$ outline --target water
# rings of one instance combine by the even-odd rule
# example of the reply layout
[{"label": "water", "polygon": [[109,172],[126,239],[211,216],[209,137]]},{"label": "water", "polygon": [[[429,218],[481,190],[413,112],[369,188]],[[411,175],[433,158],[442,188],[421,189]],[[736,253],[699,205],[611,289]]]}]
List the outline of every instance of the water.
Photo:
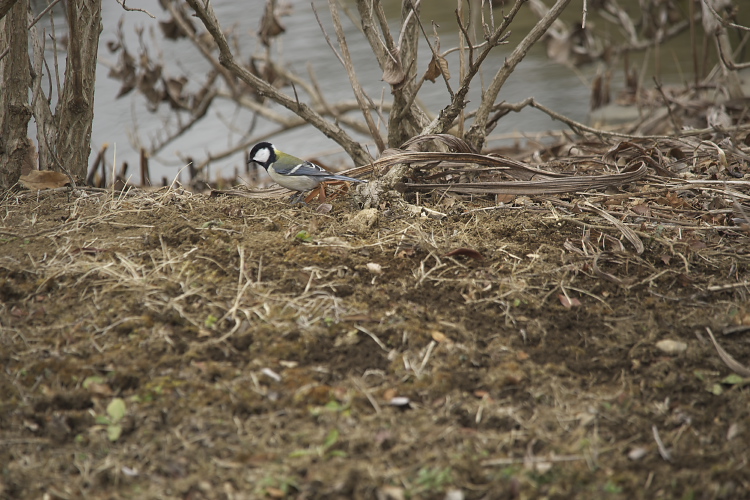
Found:
[{"label": "water", "polygon": [[[148,147],[154,139],[163,138],[173,114],[165,102],[156,113],[148,112],[144,97],[134,92],[116,100],[121,83],[108,77],[109,67],[101,63],[97,72],[96,96],[91,159],[104,142],[109,144],[108,165],[112,164],[115,145],[117,166],[126,160],[130,166],[131,182],[140,182],[137,170],[140,145]],[[108,52],[107,42],[115,40],[115,31],[120,21],[130,53],[137,56],[140,45],[135,28],[142,28],[144,44],[152,58],[163,60],[165,76],[189,76],[191,89],[199,88],[210,65],[187,40],[172,41],[161,38],[158,22],[169,18],[152,0],[130,0],[127,7],[147,9],[156,16],[157,21],[140,12],[126,12],[115,2],[103,1],[103,29],[98,57],[102,63],[114,63],[117,56]],[[543,44],[537,44],[500,91],[498,101],[517,102],[531,96],[547,106],[575,120],[586,121],[590,93],[588,83],[597,69],[595,65],[574,70],[547,60]],[[271,54],[274,59],[304,77],[312,67],[329,102],[354,98],[345,71],[325,41],[308,1],[293,0],[291,15],[281,18],[287,32],[277,39]],[[229,101],[216,101],[206,117],[181,138],[173,142],[150,161],[151,177],[155,184],[165,178],[171,181],[185,165],[187,156],[199,162],[208,154],[215,155],[239,142],[250,130],[253,115]],[[239,39],[243,60],[265,52],[256,35],[265,0],[241,1],[213,0],[217,15],[225,28],[232,26]],[[367,42],[356,27],[342,14],[342,20],[358,77],[373,100],[378,103],[382,95],[390,97],[389,87],[381,81],[381,72]],[[340,149],[337,144],[312,128],[307,127],[276,134],[271,139],[280,149],[304,157],[329,153]],[[488,83],[516,44],[536,21],[536,17],[526,9],[513,25],[509,44],[495,48],[483,66],[482,79],[476,78],[468,109],[474,110],[479,102],[481,81]],[[432,32],[431,20],[438,22],[442,51],[457,45],[455,26],[455,2],[427,0],[423,2],[422,20],[428,33]],[[519,132],[529,135],[562,126],[540,112],[530,109],[508,115],[499,122],[492,136]],[[449,95],[442,80],[425,83],[419,95],[433,114],[449,103]],[[236,170],[244,171],[244,152],[211,163],[209,175],[231,177]],[[336,40],[326,1],[315,0],[315,5],[329,35]],[[397,31],[400,0],[384,1],[393,29]],[[452,76],[450,83],[455,91],[458,86],[458,53],[448,56]],[[422,38],[418,75],[424,72],[429,61],[428,50]],[[253,132],[255,136],[276,130],[276,126],[260,121]],[[573,2],[567,12],[568,19],[580,18],[581,6]],[[682,60],[687,67],[690,59],[682,54],[673,58],[662,55],[662,61]],[[667,69],[670,79],[680,81],[679,70]],[[350,166],[342,154],[328,160]],[[356,1],[348,0],[345,4],[356,14]],[[267,103],[269,108],[279,112],[285,111],[274,103]],[[292,90],[287,86],[282,91],[292,95]],[[55,25],[62,26],[59,14]],[[186,170],[180,178],[187,181]],[[301,99],[306,99],[298,87]],[[351,114],[361,120],[361,114]]]}]

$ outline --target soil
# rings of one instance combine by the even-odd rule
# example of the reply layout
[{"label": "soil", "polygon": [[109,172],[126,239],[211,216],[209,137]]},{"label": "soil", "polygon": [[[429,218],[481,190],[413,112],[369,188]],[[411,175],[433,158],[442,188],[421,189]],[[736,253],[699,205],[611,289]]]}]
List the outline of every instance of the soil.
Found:
[{"label": "soil", "polygon": [[407,216],[394,207],[361,212],[349,196],[335,200],[329,212],[276,200],[211,197],[174,188],[147,193],[53,192],[5,197],[0,230],[0,498],[227,498],[499,499],[504,498],[742,498],[750,489],[750,388],[721,358],[709,338],[708,329],[737,362],[750,363],[750,237],[746,230],[694,220],[690,228],[628,213],[634,202],[626,193],[606,208],[625,212],[645,247],[640,255],[619,229],[595,213],[577,210],[576,197],[560,198],[562,205],[527,198],[498,209],[488,200],[424,199],[422,203],[449,215],[442,220]]}]

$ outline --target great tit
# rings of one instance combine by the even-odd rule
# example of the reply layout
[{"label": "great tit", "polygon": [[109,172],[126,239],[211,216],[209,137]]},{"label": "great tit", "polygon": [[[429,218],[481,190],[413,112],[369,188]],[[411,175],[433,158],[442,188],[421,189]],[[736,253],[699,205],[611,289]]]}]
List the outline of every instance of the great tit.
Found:
[{"label": "great tit", "polygon": [[281,152],[268,142],[260,142],[253,147],[249,154],[248,164],[256,164],[265,168],[271,179],[280,185],[288,189],[299,192],[298,202],[304,192],[309,191],[319,186],[322,182],[334,180],[357,182],[368,182],[364,180],[334,174],[311,162],[302,160],[294,156]]}]

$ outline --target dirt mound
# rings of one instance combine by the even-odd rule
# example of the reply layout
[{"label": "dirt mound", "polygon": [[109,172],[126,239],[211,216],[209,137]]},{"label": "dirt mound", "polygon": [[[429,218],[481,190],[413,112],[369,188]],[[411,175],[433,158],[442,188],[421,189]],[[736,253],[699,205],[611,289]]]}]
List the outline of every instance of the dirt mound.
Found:
[{"label": "dirt mound", "polygon": [[[708,339],[707,328],[739,362],[750,361],[749,232],[731,223],[693,216],[667,191],[649,198],[649,215],[639,192],[588,198],[621,221],[621,227],[594,211],[580,211],[577,196],[490,208],[487,200],[421,199],[449,216],[443,220],[410,217],[388,209],[363,225],[349,199],[336,200],[329,214],[276,201],[211,197],[175,190],[119,195],[97,191],[24,195],[4,200],[0,266],[0,405],[0,498],[19,498],[525,498],[738,498],[750,485],[747,445],[749,395],[745,380],[729,371]],[[643,245],[641,254],[622,230],[626,225]],[[679,200],[700,210],[700,201],[680,193]],[[669,219],[653,214],[664,207],[674,209]]]}]

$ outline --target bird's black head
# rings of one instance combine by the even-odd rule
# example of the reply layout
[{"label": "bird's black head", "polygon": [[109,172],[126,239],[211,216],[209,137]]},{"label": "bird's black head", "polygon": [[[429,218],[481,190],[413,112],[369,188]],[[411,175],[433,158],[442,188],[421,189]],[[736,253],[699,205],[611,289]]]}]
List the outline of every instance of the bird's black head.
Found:
[{"label": "bird's black head", "polygon": [[268,169],[269,165],[275,162],[277,158],[275,151],[275,147],[269,142],[260,142],[253,147],[248,156],[248,164],[255,163],[262,166],[263,168]]}]

